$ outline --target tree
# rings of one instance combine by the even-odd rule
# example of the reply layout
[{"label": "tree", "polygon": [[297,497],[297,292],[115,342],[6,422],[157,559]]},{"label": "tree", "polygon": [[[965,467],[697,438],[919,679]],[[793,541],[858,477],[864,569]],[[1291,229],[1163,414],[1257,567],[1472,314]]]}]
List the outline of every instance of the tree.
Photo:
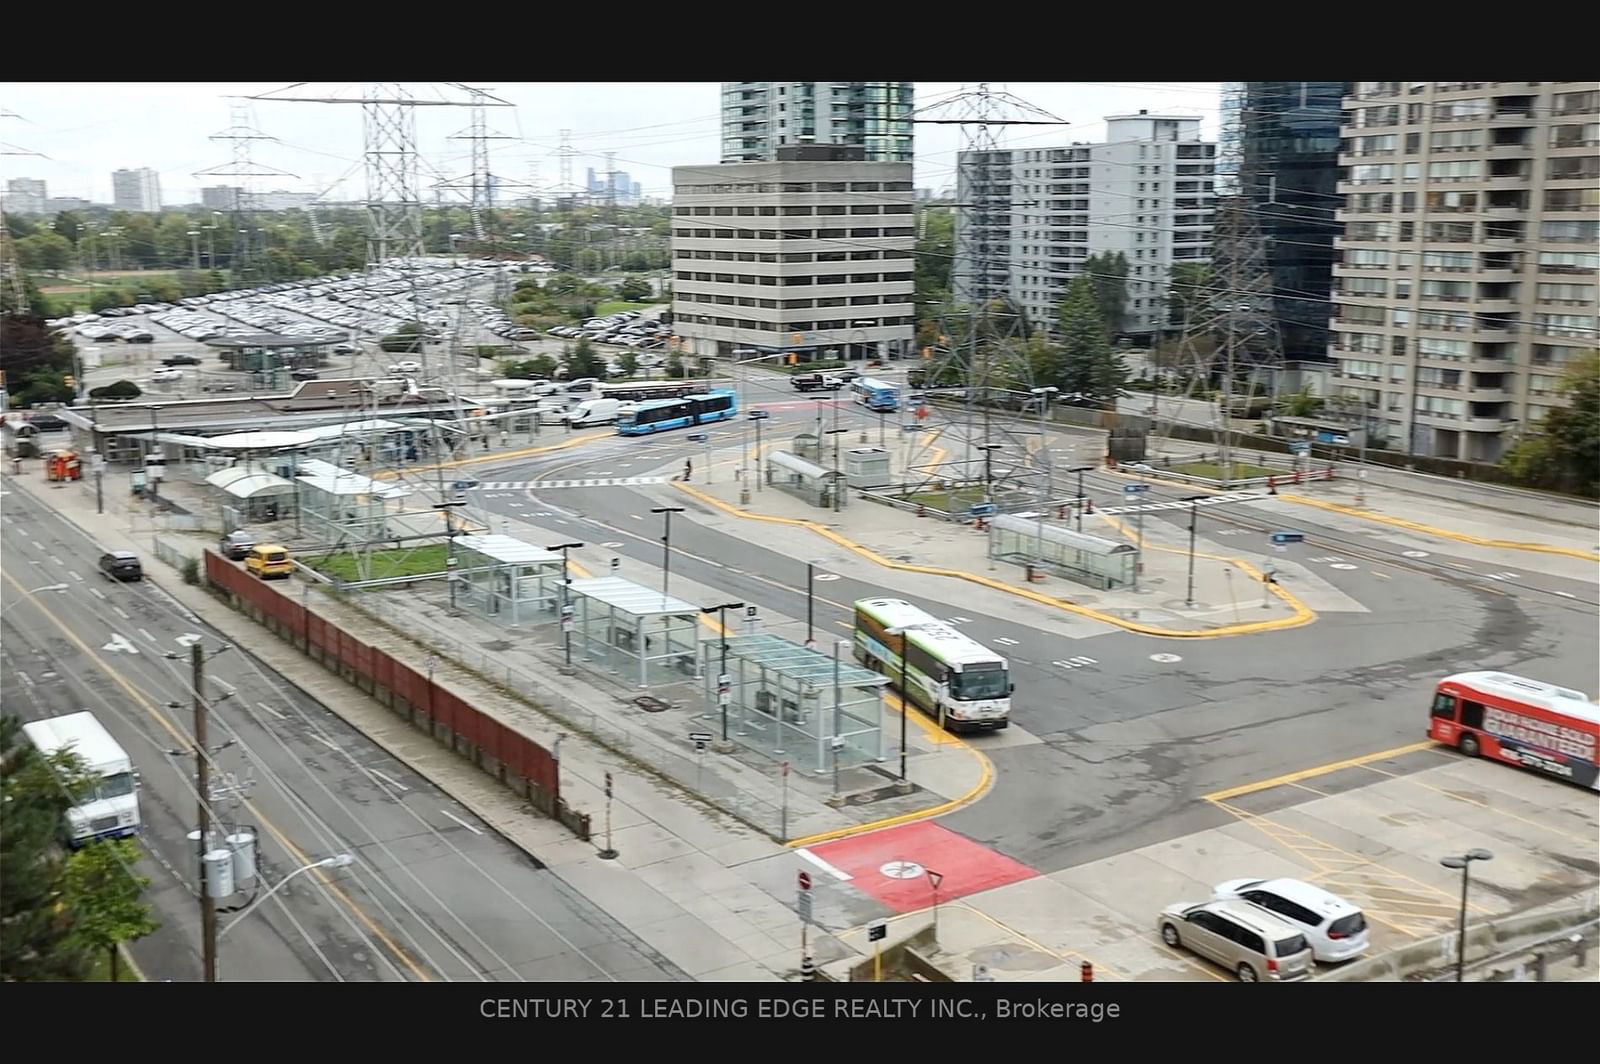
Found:
[{"label": "tree", "polygon": [[674,350],[667,356],[666,367],[667,377],[674,379],[682,379],[687,375],[682,355],[679,351]]},{"label": "tree", "polygon": [[566,359],[568,379],[577,379],[589,377],[603,378],[606,373],[606,360],[597,354],[589,340],[581,338],[572,352]]},{"label": "tree", "polygon": [[80,235],[84,229],[84,222],[76,212],[66,211],[57,214],[52,226],[57,233],[75,245],[79,242]]},{"label": "tree", "polygon": [[502,375],[510,379],[551,379],[557,367],[556,361],[552,356],[540,354],[525,360],[516,361],[508,360],[502,363]]},{"label": "tree", "polygon": [[1320,410],[1323,404],[1323,400],[1311,393],[1309,385],[1300,391],[1284,397],[1282,403],[1284,416],[1299,417],[1307,417],[1312,416]]},{"label": "tree", "polygon": [[624,350],[619,357],[619,365],[625,377],[632,378],[637,372],[639,368],[639,356],[636,350],[630,348]]},{"label": "tree", "polygon": [[1567,400],[1568,406],[1553,408],[1533,429],[1539,434],[1527,436],[1506,453],[1502,462],[1515,476],[1531,484],[1573,491],[1592,497],[1600,495],[1600,462],[1595,461],[1600,452],[1600,352],[1591,351],[1569,364],[1558,390]]},{"label": "tree", "polygon": [[1085,262],[1085,272],[1093,283],[1096,304],[1102,321],[1109,337],[1113,339],[1122,333],[1126,318],[1128,263],[1124,254],[1120,252],[1107,252],[1091,256]]},{"label": "tree", "polygon": [[637,277],[629,277],[616,286],[617,298],[622,301],[635,302],[648,300],[653,295],[653,290],[648,281]]},{"label": "tree", "polygon": [[96,785],[75,755],[64,751],[47,760],[27,740],[16,717],[0,717],[0,863],[6,886],[0,893],[0,979],[7,981],[82,981],[88,973],[88,959],[75,938],[75,911],[60,904],[64,861],[59,841],[68,809]]},{"label": "tree", "polygon": [[1167,304],[1168,308],[1168,324],[1180,327],[1197,315],[1202,307],[1210,300],[1213,281],[1212,269],[1208,264],[1182,263],[1171,267],[1168,278]]},{"label": "tree", "polygon": [[1063,375],[1062,350],[1041,331],[1035,331],[1024,344],[1023,352],[1034,378],[1041,387],[1053,385],[1059,387],[1056,383]]},{"label": "tree", "polygon": [[150,880],[133,869],[140,855],[135,843],[121,839],[102,841],[75,852],[67,861],[62,881],[63,901],[75,919],[71,940],[87,950],[102,950],[108,953],[111,981],[117,981],[118,948],[121,943],[149,935],[160,926],[141,897]]},{"label": "tree", "polygon": [[382,337],[379,342],[380,349],[390,353],[416,353],[422,350],[422,326],[412,321],[401,326],[393,333]]},{"label": "tree", "polygon": [[1081,393],[1101,398],[1113,398],[1126,381],[1127,369],[1121,357],[1113,352],[1108,335],[1099,314],[1093,282],[1085,275],[1073,280],[1058,310],[1058,332],[1061,337],[1060,377],[1050,382],[1066,393]]},{"label": "tree", "polygon": [[90,389],[88,393],[91,399],[114,400],[129,400],[138,398],[142,393],[138,386],[133,382],[125,379],[121,379],[111,384]]},{"label": "tree", "polygon": [[16,256],[24,268],[57,271],[66,269],[72,262],[74,247],[66,238],[51,232],[38,232],[15,242]]},{"label": "tree", "polygon": [[125,291],[118,287],[110,286],[93,289],[90,293],[88,303],[90,310],[97,311],[119,306],[130,305],[131,301]]}]

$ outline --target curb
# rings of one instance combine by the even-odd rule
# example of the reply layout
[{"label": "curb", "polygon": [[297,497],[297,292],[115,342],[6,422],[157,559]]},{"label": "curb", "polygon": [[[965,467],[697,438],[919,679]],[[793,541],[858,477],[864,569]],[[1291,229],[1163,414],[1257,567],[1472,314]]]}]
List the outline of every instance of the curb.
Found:
[{"label": "curb", "polygon": [[1490,539],[1438,528],[1400,518],[1371,513],[1351,506],[1279,492],[1279,498],[1292,502],[1427,534],[1481,546],[1562,555],[1589,561],[1600,561],[1600,554],[1579,549],[1545,544]]}]

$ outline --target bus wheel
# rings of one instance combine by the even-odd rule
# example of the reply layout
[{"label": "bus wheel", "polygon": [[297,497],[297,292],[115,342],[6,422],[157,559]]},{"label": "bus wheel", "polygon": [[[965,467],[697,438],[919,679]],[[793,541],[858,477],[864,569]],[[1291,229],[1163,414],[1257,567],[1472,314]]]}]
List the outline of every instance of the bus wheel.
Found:
[{"label": "bus wheel", "polygon": [[1474,735],[1468,733],[1461,736],[1458,744],[1458,748],[1463,755],[1470,757],[1474,757],[1478,756],[1480,749],[1480,743]]}]

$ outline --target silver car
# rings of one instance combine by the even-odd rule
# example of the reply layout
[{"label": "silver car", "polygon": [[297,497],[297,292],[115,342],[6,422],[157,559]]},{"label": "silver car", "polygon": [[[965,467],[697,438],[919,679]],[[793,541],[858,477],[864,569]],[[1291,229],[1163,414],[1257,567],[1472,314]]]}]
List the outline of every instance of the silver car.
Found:
[{"label": "silver car", "polygon": [[1163,909],[1157,927],[1164,943],[1171,948],[1184,947],[1234,972],[1241,982],[1280,981],[1310,978],[1313,952],[1301,931],[1276,915],[1242,899],[1224,899],[1194,904],[1182,903]]}]

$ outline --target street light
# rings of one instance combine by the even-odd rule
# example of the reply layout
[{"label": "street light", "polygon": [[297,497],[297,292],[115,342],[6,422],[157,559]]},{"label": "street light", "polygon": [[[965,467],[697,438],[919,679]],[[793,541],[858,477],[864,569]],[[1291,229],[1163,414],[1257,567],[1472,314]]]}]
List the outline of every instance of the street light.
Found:
[{"label": "street light", "polygon": [[1178,501],[1189,503],[1190,511],[1188,565],[1186,608],[1193,608],[1195,569],[1196,523],[1197,503],[1207,496],[1191,496]]},{"label": "street light", "polygon": [[1466,922],[1470,862],[1492,860],[1493,856],[1491,852],[1477,847],[1460,856],[1448,856],[1440,860],[1440,864],[1447,868],[1460,870],[1462,874],[1461,899],[1458,924],[1458,950],[1455,981],[1460,982],[1464,981],[1464,960],[1466,937]]},{"label": "street light", "polygon": [[652,514],[664,514],[663,557],[663,606],[669,594],[670,570],[670,540],[671,518],[673,514],[685,512],[685,507],[667,507],[655,507],[651,509]]},{"label": "street light", "polygon": [[1038,398],[1039,404],[1040,434],[1040,444],[1046,460],[1047,484],[1044,501],[1048,504],[1055,488],[1053,484],[1054,462],[1053,455],[1048,445],[1045,426],[1046,416],[1051,399],[1061,390],[1054,386],[1031,388],[1031,394]]},{"label": "street light", "polygon": [[978,449],[984,452],[984,483],[985,487],[984,502],[992,504],[992,455],[994,451],[1002,448],[1003,444],[990,443],[979,445]]},{"label": "street light", "polygon": [[563,632],[565,667],[565,672],[570,674],[572,670],[571,628],[572,624],[569,597],[571,580],[568,565],[568,550],[581,548],[585,544],[573,542],[555,545],[545,548],[549,551],[560,551],[562,556],[562,585],[561,624]]},{"label": "street light", "polygon": [[[69,585],[63,583],[59,584],[48,585],[23,592],[24,598],[30,598],[35,595],[47,592],[64,592],[69,590]],[[15,601],[0,609],[0,615],[19,603]]]},{"label": "street light", "polygon": [[756,461],[757,465],[756,474],[757,492],[761,491],[764,477],[761,467],[762,445],[761,439],[762,433],[762,422],[770,418],[770,412],[766,410],[750,410],[747,416],[749,421],[754,422],[756,433]]},{"label": "street light", "polygon": [[840,677],[840,662],[839,653],[841,649],[851,647],[850,641],[838,639],[833,642],[833,703],[834,709],[832,734],[830,742],[832,753],[832,771],[833,783],[830,801],[837,803],[843,801],[840,789],[840,751],[843,745],[842,730],[842,715]]},{"label": "street light", "polygon": [[718,681],[718,698],[721,714],[721,742],[725,747],[729,744],[728,733],[728,704],[730,700],[729,679],[726,669],[728,646],[727,640],[726,609],[743,609],[745,602],[732,602],[701,608],[701,614],[717,613],[720,632],[720,661]]},{"label": "street light", "polygon": [[907,719],[911,706],[908,682],[908,642],[907,633],[920,627],[918,624],[889,628],[885,630],[888,635],[901,637],[900,654],[900,687],[901,709],[900,742],[900,765],[899,780],[902,790],[909,790],[909,783],[907,773]]},{"label": "street light", "polygon": [[1067,470],[1068,473],[1074,473],[1078,475],[1077,496],[1076,530],[1082,532],[1082,517],[1086,502],[1086,497],[1084,493],[1083,477],[1086,472],[1092,471],[1095,467],[1091,466],[1083,466]]},{"label": "street light", "polygon": [[821,561],[807,561],[806,566],[807,637],[805,645],[807,649],[815,649],[816,645],[814,637],[814,590],[815,568],[820,565]]},{"label": "street light", "polygon": [[825,434],[833,437],[833,469],[834,477],[832,485],[833,503],[833,508],[836,513],[842,509],[842,492],[839,481],[840,472],[839,451],[839,435],[848,432],[848,429],[836,427],[825,430]]},{"label": "street light", "polygon": [[248,906],[231,922],[218,933],[219,940],[247,917],[276,892],[297,876],[305,872],[321,868],[343,868],[355,863],[355,858],[349,854],[338,854],[303,866],[291,872]]}]

